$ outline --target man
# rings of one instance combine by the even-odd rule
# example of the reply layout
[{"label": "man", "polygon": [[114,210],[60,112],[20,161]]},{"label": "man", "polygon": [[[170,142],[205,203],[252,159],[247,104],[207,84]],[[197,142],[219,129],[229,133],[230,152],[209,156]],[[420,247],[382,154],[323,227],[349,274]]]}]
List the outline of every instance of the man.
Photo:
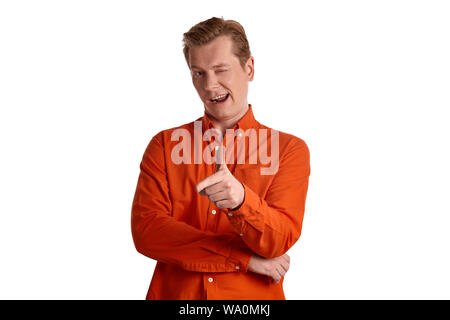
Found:
[{"label": "man", "polygon": [[300,237],[310,171],[308,147],[303,140],[292,135],[274,130],[262,125],[254,118],[252,105],[247,102],[248,84],[254,78],[254,62],[244,30],[238,22],[218,18],[211,18],[192,27],[184,36],[184,54],[192,76],[193,83],[204,105],[204,116],[182,126],[161,131],[153,137],[144,153],[140,167],[141,171],[133,203],[131,224],[134,243],[139,253],[158,261],[146,299],[285,299],[282,283],[289,266],[289,258],[286,252]]}]

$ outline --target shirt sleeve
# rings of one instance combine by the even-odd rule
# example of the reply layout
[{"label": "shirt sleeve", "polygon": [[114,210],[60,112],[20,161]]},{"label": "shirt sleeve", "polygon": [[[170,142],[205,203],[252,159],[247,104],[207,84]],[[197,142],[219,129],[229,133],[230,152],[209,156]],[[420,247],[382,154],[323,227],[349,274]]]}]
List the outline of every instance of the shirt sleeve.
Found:
[{"label": "shirt sleeve", "polygon": [[182,221],[178,221],[171,215],[172,207],[166,173],[163,147],[156,135],[150,142],[145,152],[140,165],[140,173],[132,206],[131,223],[132,236],[137,251],[146,256],[161,262],[174,264],[188,271],[205,272],[228,272],[247,271],[248,266],[252,253],[235,233],[218,234],[208,231],[202,231]]},{"label": "shirt sleeve", "polygon": [[262,198],[241,181],[245,191],[245,199],[239,208],[232,210],[228,209],[228,218],[235,232],[239,233],[248,247],[255,253],[266,258],[271,258],[281,256],[299,239],[301,232],[310,172],[310,156],[308,147],[303,140],[296,138],[290,142],[286,152],[280,160],[280,166],[264,198]]}]

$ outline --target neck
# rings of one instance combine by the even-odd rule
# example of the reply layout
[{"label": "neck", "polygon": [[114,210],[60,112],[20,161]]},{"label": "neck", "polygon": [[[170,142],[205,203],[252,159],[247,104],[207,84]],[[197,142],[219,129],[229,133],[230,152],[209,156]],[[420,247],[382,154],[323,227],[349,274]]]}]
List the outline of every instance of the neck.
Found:
[{"label": "neck", "polygon": [[222,136],[225,134],[226,129],[228,129],[233,128],[236,124],[247,112],[249,108],[248,103],[245,109],[244,107],[241,112],[231,118],[227,119],[222,119],[220,120],[215,118],[210,115],[209,115],[212,122],[215,128],[219,130],[221,132]]}]

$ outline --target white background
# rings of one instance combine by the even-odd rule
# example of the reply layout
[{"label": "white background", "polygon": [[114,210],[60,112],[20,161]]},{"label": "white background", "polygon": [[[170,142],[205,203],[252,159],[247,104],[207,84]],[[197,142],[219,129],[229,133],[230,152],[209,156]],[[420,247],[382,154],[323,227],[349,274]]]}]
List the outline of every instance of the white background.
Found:
[{"label": "white background", "polygon": [[237,20],[245,27],[255,61],[255,79],[250,86],[249,100],[259,121],[270,127],[296,135],[307,142],[311,153],[311,175],[302,235],[290,252],[292,266],[285,279],[285,291],[287,299],[450,299],[450,291],[449,117],[450,99],[450,4],[445,1],[95,1],[1,1],[0,9],[0,299],[144,299],[156,263],[135,251],[130,232],[130,213],[142,155],[151,137],[161,130],[190,122],[203,115],[203,107],[192,85],[182,52],[182,34],[197,22],[216,16]]}]

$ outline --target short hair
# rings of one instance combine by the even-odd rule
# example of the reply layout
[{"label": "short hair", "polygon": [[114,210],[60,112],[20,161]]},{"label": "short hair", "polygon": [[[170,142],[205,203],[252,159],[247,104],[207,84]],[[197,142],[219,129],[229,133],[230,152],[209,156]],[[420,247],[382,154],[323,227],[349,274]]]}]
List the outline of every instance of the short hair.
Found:
[{"label": "short hair", "polygon": [[233,45],[233,52],[239,60],[243,69],[251,54],[249,44],[245,31],[241,24],[233,20],[225,20],[222,18],[213,17],[198,23],[192,27],[191,27],[189,31],[183,34],[183,45],[184,43],[183,52],[189,67],[189,51],[191,47],[204,45],[221,36],[225,35],[231,38]]}]

